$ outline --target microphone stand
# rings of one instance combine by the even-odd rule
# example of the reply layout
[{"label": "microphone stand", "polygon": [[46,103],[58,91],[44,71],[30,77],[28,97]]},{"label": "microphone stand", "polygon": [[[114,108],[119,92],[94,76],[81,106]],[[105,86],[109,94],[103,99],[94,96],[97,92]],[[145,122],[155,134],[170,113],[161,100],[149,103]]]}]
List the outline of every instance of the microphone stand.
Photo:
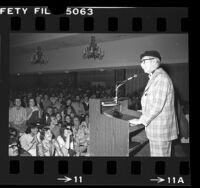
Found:
[{"label": "microphone stand", "polygon": [[125,84],[128,80],[124,80],[126,81],[122,81],[120,84],[116,84],[115,87],[115,96],[114,100],[117,105],[118,103],[118,91],[119,87],[120,87]]},{"label": "microphone stand", "polygon": [[[128,81],[134,78],[135,77],[137,77],[136,73],[134,76],[130,77],[127,79],[118,84],[117,83],[119,82],[116,82],[115,88],[115,92],[114,103],[112,101],[112,106],[115,106],[114,110],[112,110],[113,112],[113,116],[119,118],[122,116],[122,112],[121,114],[118,109],[119,105],[118,96],[118,91],[119,87],[120,87],[126,83]],[[104,104],[102,103],[102,105],[106,105]]]},{"label": "microphone stand", "polygon": [[118,109],[118,103],[119,105],[118,96],[118,91],[119,87],[120,87],[125,84],[128,80],[128,79],[124,81],[123,80],[120,84],[116,84],[115,89],[115,96],[114,100],[116,104],[116,106],[114,110],[113,111],[113,116],[117,118],[121,118],[123,115],[122,114]]}]

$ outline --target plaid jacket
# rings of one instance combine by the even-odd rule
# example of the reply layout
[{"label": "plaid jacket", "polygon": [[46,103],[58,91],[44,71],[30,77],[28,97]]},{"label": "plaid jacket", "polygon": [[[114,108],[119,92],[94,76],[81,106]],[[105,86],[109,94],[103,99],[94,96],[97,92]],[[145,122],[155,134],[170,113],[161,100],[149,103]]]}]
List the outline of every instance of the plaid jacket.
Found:
[{"label": "plaid jacket", "polygon": [[142,114],[140,118],[141,121],[145,126],[146,133],[149,140],[162,141],[168,141],[176,139],[178,135],[178,127],[175,113],[174,100],[174,90],[172,82],[169,76],[168,75],[162,68],[158,68],[153,74],[149,80],[146,87],[141,100],[142,110]]}]

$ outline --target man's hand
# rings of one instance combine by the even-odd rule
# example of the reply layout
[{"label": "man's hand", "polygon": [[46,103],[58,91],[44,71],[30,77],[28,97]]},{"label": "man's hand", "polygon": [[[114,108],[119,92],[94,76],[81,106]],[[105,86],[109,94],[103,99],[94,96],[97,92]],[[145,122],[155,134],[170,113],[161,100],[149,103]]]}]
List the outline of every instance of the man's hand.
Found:
[{"label": "man's hand", "polygon": [[129,119],[130,126],[134,126],[135,125],[141,124],[140,119],[131,119],[130,121]]}]

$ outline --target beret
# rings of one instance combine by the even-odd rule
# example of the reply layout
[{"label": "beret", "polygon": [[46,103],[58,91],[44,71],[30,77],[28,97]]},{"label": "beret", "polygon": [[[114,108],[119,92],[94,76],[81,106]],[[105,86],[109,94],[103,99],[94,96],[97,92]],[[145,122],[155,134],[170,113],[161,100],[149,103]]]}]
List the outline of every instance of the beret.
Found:
[{"label": "beret", "polygon": [[140,59],[141,59],[145,56],[150,56],[155,57],[159,59],[160,59],[161,62],[161,57],[159,52],[154,50],[151,51],[146,51],[140,55]]}]

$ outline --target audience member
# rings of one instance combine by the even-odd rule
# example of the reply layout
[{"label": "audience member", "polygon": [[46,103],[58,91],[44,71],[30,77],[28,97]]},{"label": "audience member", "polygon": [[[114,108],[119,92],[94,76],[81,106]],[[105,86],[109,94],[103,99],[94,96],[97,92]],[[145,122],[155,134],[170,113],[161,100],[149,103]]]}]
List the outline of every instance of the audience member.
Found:
[{"label": "audience member", "polygon": [[70,127],[63,127],[62,129],[61,127],[60,134],[57,138],[57,140],[60,146],[62,152],[64,156],[70,156],[69,150],[71,150],[69,149],[73,150],[73,145],[72,130],[71,132]]},{"label": "audience member", "polygon": [[33,123],[29,126],[28,127],[26,131],[26,134],[23,134],[20,138],[19,140],[21,145],[21,149],[22,147],[23,149],[31,154],[31,156],[36,156],[36,146],[38,142],[37,136],[38,132],[38,128],[36,123]]},{"label": "audience member", "polygon": [[38,156],[64,156],[60,148],[58,143],[53,137],[53,135],[51,129],[49,127],[45,127],[41,130],[40,134],[40,138],[41,142],[39,142],[36,146],[37,157]]},{"label": "audience member", "polygon": [[22,134],[25,132],[26,128],[26,119],[27,115],[26,114],[26,110],[25,108],[21,106],[21,99],[18,97],[16,97],[15,100],[15,106],[9,109],[9,122],[10,126],[16,128],[19,133]]},{"label": "audience member", "polygon": [[29,101],[29,107],[26,108],[26,112],[27,118],[26,116],[27,123],[26,121],[27,125],[33,124],[31,123],[35,122],[39,122],[39,120],[41,117],[41,113],[40,109],[36,106],[35,107],[35,102],[34,98],[30,98]]},{"label": "audience member", "polygon": [[52,114],[50,117],[50,126],[49,124],[50,129],[52,132],[55,138],[57,138],[60,134],[61,125],[57,123],[59,122],[58,121],[55,114]]},{"label": "audience member", "polygon": [[77,95],[74,102],[72,103],[72,107],[73,107],[77,116],[82,117],[80,116],[85,115],[85,110],[83,105],[80,100],[80,96],[78,95]]}]

